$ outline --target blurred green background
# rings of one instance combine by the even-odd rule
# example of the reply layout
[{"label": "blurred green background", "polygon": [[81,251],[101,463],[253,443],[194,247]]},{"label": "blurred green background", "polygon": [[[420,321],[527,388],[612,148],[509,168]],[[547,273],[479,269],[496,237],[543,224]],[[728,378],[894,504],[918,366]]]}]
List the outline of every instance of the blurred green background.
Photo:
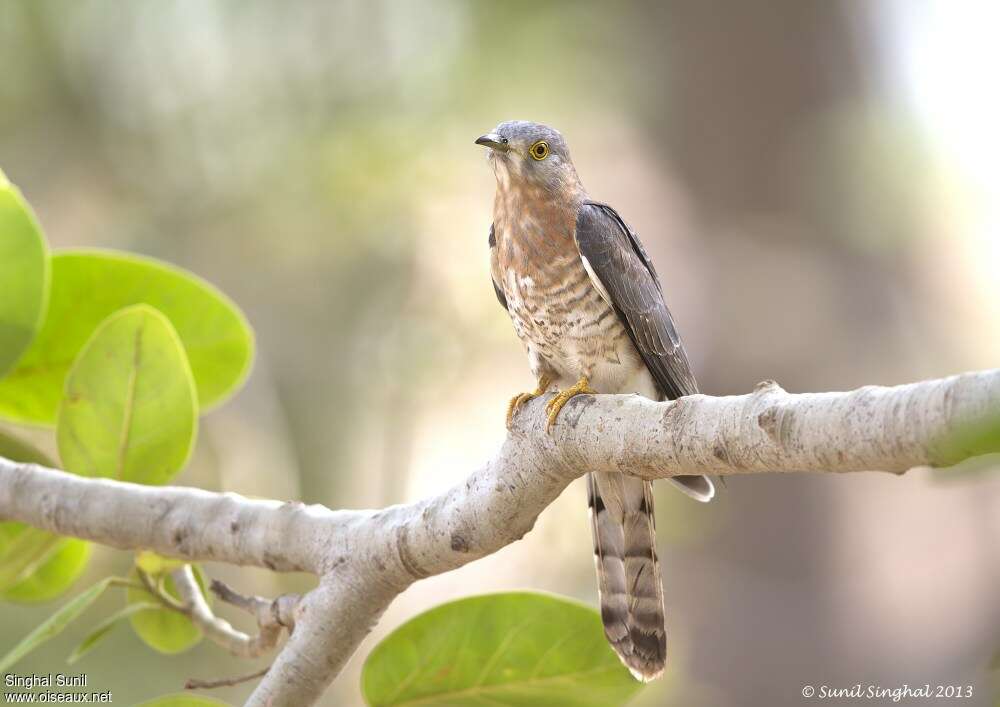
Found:
[{"label": "blurred green background", "polygon": [[[371,507],[412,500],[455,484],[498,446],[508,397],[532,385],[523,353],[490,285],[486,244],[494,183],[475,138],[504,119],[531,119],[560,128],[591,195],[615,205],[642,236],[656,263],[703,390],[710,394],[745,393],[760,379],[775,378],[790,391],[846,389],[870,383],[890,384],[998,365],[1000,353],[1000,96],[995,88],[1000,5],[942,0],[585,3],[581,2],[136,2],[9,0],[0,4],[0,166],[32,202],[53,247],[107,245],[177,262],[220,286],[244,308],[258,335],[259,353],[249,385],[233,402],[205,417],[196,456],[178,483],[348,507]],[[657,510],[671,647],[668,679],[650,686],[635,704],[764,705],[798,703],[803,685],[973,684],[971,705],[990,704],[997,685],[987,666],[1000,641],[1000,474],[916,471],[903,478],[875,475],[735,478],[717,502],[703,508],[661,488]],[[359,665],[376,640],[408,617],[446,599],[503,588],[539,588],[596,601],[583,485],[575,484],[545,513],[527,539],[465,569],[419,583],[397,600],[326,697],[326,705],[357,705]],[[188,679],[247,673],[252,667],[205,643],[182,657],[159,657],[123,628],[77,667],[124,705],[177,689]],[[208,572],[244,590],[268,595],[306,588],[309,579],[209,565]],[[0,609],[0,654],[52,609],[3,605]],[[17,672],[58,672],[87,621],[18,665]],[[129,565],[128,556],[99,548],[84,583]],[[251,690],[244,686],[216,692],[235,704]],[[91,623],[120,603],[102,599]]]}]

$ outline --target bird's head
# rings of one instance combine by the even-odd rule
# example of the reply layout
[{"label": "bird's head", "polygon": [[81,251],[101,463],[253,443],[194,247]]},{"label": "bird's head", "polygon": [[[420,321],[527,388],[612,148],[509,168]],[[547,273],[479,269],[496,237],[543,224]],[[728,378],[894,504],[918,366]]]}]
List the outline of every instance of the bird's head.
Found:
[{"label": "bird's head", "polygon": [[524,121],[508,121],[500,124],[491,132],[478,138],[475,142],[488,148],[488,158],[494,170],[500,189],[511,188],[539,187],[551,192],[562,192],[567,189],[578,191],[581,187],[564,139],[558,131],[545,125]]}]

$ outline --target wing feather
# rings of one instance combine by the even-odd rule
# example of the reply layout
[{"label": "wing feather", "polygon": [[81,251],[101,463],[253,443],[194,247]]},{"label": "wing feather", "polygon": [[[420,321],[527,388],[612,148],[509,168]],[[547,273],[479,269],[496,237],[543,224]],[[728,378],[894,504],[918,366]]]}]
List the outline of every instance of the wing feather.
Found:
[{"label": "wing feather", "polygon": [[490,252],[490,257],[491,277],[494,290],[498,300],[505,310],[509,309],[504,292],[500,286],[500,277],[498,257],[494,225],[491,224],[488,240]]},{"label": "wing feather", "polygon": [[[659,280],[654,267],[639,238],[625,223],[613,208],[605,204],[586,201],[579,211],[576,224],[576,240],[585,268],[604,298],[609,301],[664,397],[674,399],[699,392],[697,384],[671,315],[664,301]],[[714,496],[714,485],[706,476],[682,475],[669,479],[695,500],[708,501]]]},{"label": "wing feather", "polygon": [[576,224],[576,242],[589,274],[602,294],[606,295],[664,396],[673,399],[698,392],[697,384],[671,315],[664,301],[659,280],[649,257],[638,238],[611,206],[597,202],[586,201],[578,213]]}]

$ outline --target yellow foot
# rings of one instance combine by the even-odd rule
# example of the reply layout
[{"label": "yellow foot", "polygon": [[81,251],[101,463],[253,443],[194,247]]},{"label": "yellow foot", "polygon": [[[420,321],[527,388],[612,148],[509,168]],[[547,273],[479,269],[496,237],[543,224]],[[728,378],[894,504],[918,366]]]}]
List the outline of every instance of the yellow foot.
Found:
[{"label": "yellow foot", "polygon": [[508,429],[511,429],[514,417],[521,406],[533,399],[544,394],[552,382],[547,376],[543,376],[538,382],[535,391],[522,393],[513,397],[510,401],[508,405],[506,417],[506,425]]},{"label": "yellow foot", "polygon": [[573,397],[579,394],[597,394],[597,392],[590,387],[587,377],[581,377],[579,381],[569,388],[560,392],[546,404],[547,417],[546,431],[550,433],[560,412],[566,403]]}]

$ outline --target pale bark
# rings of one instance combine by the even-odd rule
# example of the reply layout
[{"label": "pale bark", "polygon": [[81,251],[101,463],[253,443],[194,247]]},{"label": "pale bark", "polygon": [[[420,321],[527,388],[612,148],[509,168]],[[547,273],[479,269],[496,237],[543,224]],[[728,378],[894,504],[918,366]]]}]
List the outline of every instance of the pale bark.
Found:
[{"label": "pale bark", "polygon": [[285,628],[292,629],[294,625],[294,610],[299,600],[298,595],[284,595],[272,601],[257,597],[240,597],[220,583],[213,582],[212,589],[224,599],[238,599],[238,605],[253,615],[258,625],[258,634],[250,635],[234,628],[230,623],[213,612],[199,586],[191,565],[186,564],[170,574],[180,598],[182,610],[204,633],[208,638],[235,656],[255,659],[275,648]]},{"label": "pale bark", "polygon": [[[324,507],[256,500],[186,488],[158,488],[78,476],[0,458],[0,517],[124,549],[151,549],[167,556],[259,566],[281,571],[307,571],[321,576],[318,587],[285,608],[284,627],[294,620],[294,632],[248,702],[252,705],[305,705],[315,702],[395,596],[417,579],[449,571],[500,549],[530,531],[539,513],[574,479],[591,470],[618,471],[653,479],[692,473],[724,475],[772,472],[838,472],[876,470],[900,473],[914,467],[952,464],[974,454],[1000,451],[997,434],[977,446],[967,446],[973,431],[1000,420],[1000,369],[888,388],[868,387],[847,393],[790,394],[767,382],[748,395],[716,398],[698,395],[662,404],[631,395],[581,396],[568,403],[551,435],[544,434],[543,399],[523,407],[512,431],[494,458],[459,484],[432,498],[376,511],[332,511]],[[199,605],[200,619],[225,643],[253,641],[252,637],[232,637]]]}]

